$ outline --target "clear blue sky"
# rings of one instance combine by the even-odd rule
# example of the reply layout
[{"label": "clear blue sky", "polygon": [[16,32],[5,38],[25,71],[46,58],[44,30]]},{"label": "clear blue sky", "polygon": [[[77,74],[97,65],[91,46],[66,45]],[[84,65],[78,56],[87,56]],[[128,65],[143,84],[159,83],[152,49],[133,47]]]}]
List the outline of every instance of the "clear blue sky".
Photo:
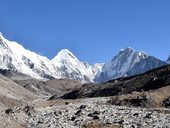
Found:
[{"label": "clear blue sky", "polygon": [[142,50],[151,55],[155,56],[164,60],[167,59],[170,52],[170,0],[0,0],[0,30],[6,38],[17,41],[27,48],[49,58],[53,58],[60,49],[67,48],[71,51],[81,60],[86,60],[90,63],[101,62],[105,62],[110,59],[122,48],[130,46],[137,50]]}]

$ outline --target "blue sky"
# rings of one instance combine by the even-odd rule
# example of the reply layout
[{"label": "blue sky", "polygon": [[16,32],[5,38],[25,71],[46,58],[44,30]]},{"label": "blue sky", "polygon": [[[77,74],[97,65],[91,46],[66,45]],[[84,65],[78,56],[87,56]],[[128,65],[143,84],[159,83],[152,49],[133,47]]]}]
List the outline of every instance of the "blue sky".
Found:
[{"label": "blue sky", "polygon": [[53,58],[57,52],[64,48],[67,48],[71,51],[81,60],[86,60],[90,63],[101,62],[105,62],[109,60],[122,48],[130,46],[137,50],[141,50],[151,55],[155,56],[164,60],[167,59],[170,52],[170,0],[0,0],[0,30],[6,38],[17,41],[25,47],[49,58]]}]

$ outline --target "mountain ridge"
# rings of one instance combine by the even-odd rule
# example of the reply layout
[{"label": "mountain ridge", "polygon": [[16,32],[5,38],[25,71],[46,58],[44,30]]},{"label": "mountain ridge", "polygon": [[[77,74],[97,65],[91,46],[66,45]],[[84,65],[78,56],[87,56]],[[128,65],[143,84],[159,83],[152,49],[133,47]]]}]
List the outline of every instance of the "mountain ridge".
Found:
[{"label": "mountain ridge", "polygon": [[9,69],[14,70],[38,79],[49,79],[50,77],[54,77],[58,79],[63,78],[77,79],[78,80],[82,82],[93,82],[93,78],[94,78],[93,72],[91,66],[87,64],[85,65],[74,56],[68,49],[64,49],[62,50],[52,59],[51,60],[44,56],[39,55],[26,49],[21,45],[16,42],[7,40],[1,34],[0,39],[0,46],[1,44],[0,51],[0,59],[1,69]]},{"label": "mountain ridge", "polygon": [[145,54],[147,53],[135,51],[133,48],[129,47],[128,47],[124,49],[121,49],[117,55],[113,57],[114,58],[103,65],[101,74],[96,78],[96,81],[103,82],[108,80],[113,79],[120,77],[130,76],[143,73],[149,70],[162,66],[168,64],[152,56]]},{"label": "mountain ridge", "polygon": [[119,53],[115,56],[114,56],[112,60],[105,63],[101,63],[90,65],[86,62],[80,61],[72,52],[67,49],[63,49],[57,53],[57,55],[52,59],[48,59],[47,57],[39,55],[36,53],[24,48],[24,47],[16,42],[7,40],[1,33],[0,36],[0,69],[8,69],[13,70],[32,77],[38,79],[48,79],[55,78],[59,79],[64,78],[75,79],[81,81],[82,83],[93,82],[103,82],[113,78],[116,78],[124,76],[128,76],[142,73],[149,70],[166,64],[166,63],[154,57],[148,55],[143,52],[138,52],[130,47],[124,48],[126,49],[121,49]]}]

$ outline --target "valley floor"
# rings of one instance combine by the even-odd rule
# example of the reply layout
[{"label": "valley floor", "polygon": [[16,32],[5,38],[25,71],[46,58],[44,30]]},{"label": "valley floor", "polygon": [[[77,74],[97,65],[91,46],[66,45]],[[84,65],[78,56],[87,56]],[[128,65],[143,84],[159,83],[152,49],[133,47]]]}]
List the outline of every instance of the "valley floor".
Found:
[{"label": "valley floor", "polygon": [[3,128],[82,128],[139,128],[170,128],[170,109],[155,109],[139,108],[119,106],[112,105],[108,102],[110,98],[101,97],[99,98],[89,98],[73,100],[67,100],[59,99],[47,101],[46,99],[41,99],[35,100],[27,104],[23,104],[17,107],[10,109],[1,110],[0,119],[0,127]]}]

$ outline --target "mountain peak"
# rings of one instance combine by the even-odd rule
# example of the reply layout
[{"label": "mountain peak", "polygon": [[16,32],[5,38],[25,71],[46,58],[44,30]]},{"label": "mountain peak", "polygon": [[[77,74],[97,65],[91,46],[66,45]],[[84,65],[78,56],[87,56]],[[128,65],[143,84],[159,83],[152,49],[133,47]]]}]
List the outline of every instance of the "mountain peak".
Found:
[{"label": "mountain peak", "polygon": [[130,51],[134,52],[135,50],[131,47],[126,47],[128,48],[121,49],[120,52]]},{"label": "mountain peak", "polygon": [[135,54],[139,56],[144,57],[148,56],[145,52],[141,51],[137,51],[135,50],[131,47],[128,47],[124,49],[121,49],[118,55],[123,55],[121,54],[126,55],[127,55],[128,58],[128,55],[133,54]]},{"label": "mountain peak", "polygon": [[77,59],[73,53],[67,49],[62,49],[62,50],[57,53],[57,55],[52,59],[55,60],[63,60],[76,59],[77,61]]},{"label": "mountain peak", "polygon": [[59,52],[64,53],[70,53],[70,50],[69,50],[65,48],[65,49],[60,50]]}]

